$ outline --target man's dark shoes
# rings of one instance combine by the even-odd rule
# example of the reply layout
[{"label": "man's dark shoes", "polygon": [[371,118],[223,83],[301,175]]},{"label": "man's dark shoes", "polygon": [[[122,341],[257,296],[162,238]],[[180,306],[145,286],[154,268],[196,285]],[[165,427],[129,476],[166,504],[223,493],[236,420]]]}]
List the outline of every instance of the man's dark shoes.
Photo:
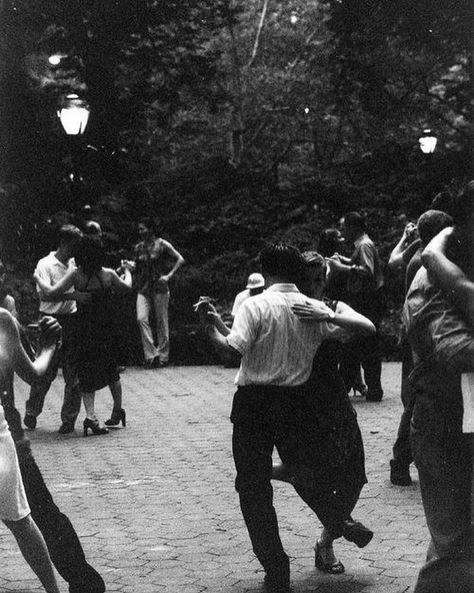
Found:
[{"label": "man's dark shoes", "polygon": [[291,593],[290,584],[290,574],[289,569],[283,567],[283,569],[272,571],[267,571],[265,575],[264,582],[264,586],[266,593]]},{"label": "man's dark shoes", "polygon": [[361,523],[356,521],[350,520],[344,521],[343,536],[345,539],[354,543],[360,548],[365,547],[372,540],[373,536],[373,532]]},{"label": "man's dark shoes", "polygon": [[278,578],[274,578],[270,575],[266,574],[264,581],[264,589],[266,593],[291,593],[289,578],[287,580],[283,580]]},{"label": "man's dark shoes", "polygon": [[381,390],[368,390],[366,396],[366,401],[373,402],[379,402],[382,400],[383,396],[383,391]]},{"label": "man's dark shoes", "polygon": [[410,475],[409,469],[409,465],[404,464],[399,462],[398,460],[392,459],[390,462],[390,480],[392,484],[399,486],[408,486],[412,485],[412,481]]},{"label": "man's dark shoes", "polygon": [[70,422],[63,422],[58,431],[59,434],[68,434],[74,432],[74,424]]},{"label": "man's dark shoes", "polygon": [[37,422],[37,418],[34,416],[30,414],[25,414],[23,422],[24,422],[24,424],[28,429],[33,430],[36,428]]},{"label": "man's dark shoes", "polygon": [[82,575],[78,580],[69,581],[69,593],[104,593],[106,589],[104,581],[98,572],[91,566],[87,565]]}]

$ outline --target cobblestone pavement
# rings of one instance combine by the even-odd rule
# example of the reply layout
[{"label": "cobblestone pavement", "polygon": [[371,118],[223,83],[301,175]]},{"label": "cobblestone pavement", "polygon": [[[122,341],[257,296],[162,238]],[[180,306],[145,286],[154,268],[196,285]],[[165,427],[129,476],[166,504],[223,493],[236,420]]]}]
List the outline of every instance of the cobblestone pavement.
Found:
[{"label": "cobblestone pavement", "polygon": [[[63,383],[59,377],[47,397],[45,409],[34,432],[30,433],[34,454],[57,503],[68,514],[77,529],[90,562],[103,574],[109,592],[136,593],[261,593],[263,573],[258,562],[254,559],[233,486],[234,471],[231,453],[230,410],[235,370],[217,366],[171,367],[149,370],[128,367],[122,375],[128,426],[112,430],[109,435],[83,437],[79,426],[73,435],[57,435]],[[401,409],[399,400],[400,364],[386,363],[382,372],[386,398],[378,404],[354,399],[365,443],[368,481],[354,515],[375,530],[374,540],[363,550],[343,540],[336,541],[335,552],[344,563],[347,573],[337,576],[325,575],[313,567],[312,545],[322,526],[288,484],[274,483],[275,501],[283,543],[291,558],[293,592],[298,593],[399,593],[411,591],[427,547],[428,534],[423,515],[416,472],[413,468],[414,486],[402,488],[390,485],[388,463]],[[0,530],[0,591],[32,592],[42,589],[22,558],[9,532],[4,528]],[[111,410],[111,395],[105,390],[97,394],[97,412],[106,420]],[[26,388],[17,382],[17,401],[23,413]],[[67,585],[61,581],[61,593],[67,592]]]}]

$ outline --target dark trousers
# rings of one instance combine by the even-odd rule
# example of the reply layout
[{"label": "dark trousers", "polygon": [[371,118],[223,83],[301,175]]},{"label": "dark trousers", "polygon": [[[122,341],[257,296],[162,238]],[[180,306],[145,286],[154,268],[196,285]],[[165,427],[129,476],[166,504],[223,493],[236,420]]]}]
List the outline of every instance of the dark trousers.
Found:
[{"label": "dark trousers", "polygon": [[359,337],[344,345],[343,355],[341,356],[340,372],[348,391],[356,383],[359,375],[359,369],[361,364],[364,372],[364,380],[368,389],[368,395],[377,395],[382,392],[381,378],[382,366],[378,333],[372,336]]},{"label": "dark trousers", "polygon": [[25,408],[26,414],[37,417],[42,411],[46,395],[57,374],[60,363],[61,364],[65,383],[63,404],[61,410],[61,422],[74,424],[80,411],[81,401],[81,393],[79,389],[77,370],[76,323],[76,315],[57,315],[56,317],[62,328],[62,345],[56,352],[46,374],[33,382]]},{"label": "dark trousers", "polygon": [[474,439],[473,434],[462,434],[460,414],[455,419],[450,409],[416,393],[417,399],[413,414],[411,435],[414,458],[418,471],[424,511],[431,538],[426,562],[420,571],[414,593],[471,593],[474,589],[474,525],[472,513],[474,498],[473,467]]},{"label": "dark trousers", "polygon": [[413,359],[410,344],[404,339],[401,344],[402,362],[401,395],[403,410],[398,429],[397,438],[393,446],[393,459],[400,465],[407,468],[413,460],[410,441],[410,427],[414,404],[414,399],[410,388],[409,375],[413,369]]},{"label": "dark trousers", "polygon": [[328,530],[333,540],[343,536],[344,522],[351,519],[351,514],[358,501],[362,487],[359,483],[347,483],[342,487],[332,490],[321,490],[317,483],[305,482],[299,482],[297,478],[293,485],[300,498],[311,508],[322,524],[324,528]]},{"label": "dark trousers", "polygon": [[29,448],[24,449],[20,446],[18,452],[20,469],[32,517],[40,530],[46,542],[52,561],[62,578],[70,584],[70,591],[80,593],[102,593],[105,589],[105,585],[100,575],[87,563],[84,552],[75,530],[67,516],[61,512],[55,503],[46,485]]},{"label": "dark trousers", "polygon": [[279,533],[277,517],[273,504],[273,489],[271,484],[272,472],[272,453],[281,435],[290,433],[295,416],[294,411],[300,391],[296,388],[284,388],[272,386],[240,386],[234,397],[231,419],[233,423],[233,455],[237,474],[235,484],[240,500],[240,507],[252,543],[253,551],[267,573],[285,578],[289,571],[289,559],[283,548]]},{"label": "dark trousers", "polygon": [[370,319],[375,326],[376,334],[368,336],[359,336],[343,347],[340,368],[340,372],[348,391],[354,385],[361,365],[364,371],[364,379],[368,389],[368,397],[381,395],[382,391],[381,378],[382,367],[379,326],[385,311],[385,296],[382,289],[373,293],[349,295],[347,299],[348,303],[358,312]]},{"label": "dark trousers", "polygon": [[273,489],[271,484],[272,470],[272,454],[275,443],[275,429],[270,423],[257,425],[246,423],[235,423],[233,431],[233,455],[237,472],[236,489],[239,495],[241,511],[249,534],[255,554],[267,573],[276,573],[288,570],[289,564],[289,559],[283,548],[279,533],[277,518],[273,503]]}]

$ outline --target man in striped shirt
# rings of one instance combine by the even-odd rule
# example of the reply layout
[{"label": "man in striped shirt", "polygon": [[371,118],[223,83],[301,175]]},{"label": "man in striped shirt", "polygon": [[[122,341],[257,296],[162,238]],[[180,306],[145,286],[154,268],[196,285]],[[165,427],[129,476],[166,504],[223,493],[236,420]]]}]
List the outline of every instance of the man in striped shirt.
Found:
[{"label": "man in striped shirt", "polygon": [[[219,353],[226,357],[232,353],[241,355],[241,365],[236,378],[237,388],[230,417],[233,424],[233,454],[237,472],[236,483],[241,508],[255,553],[266,572],[265,582],[267,591],[273,593],[288,593],[290,579],[289,558],[283,549],[279,534],[276,514],[273,506],[272,475],[272,452],[280,433],[287,431],[295,417],[301,387],[309,378],[315,353],[323,340],[331,337],[337,339],[346,335],[346,321],[320,301],[309,299],[298,290],[295,284],[302,271],[304,260],[296,248],[280,244],[265,248],[260,255],[260,263],[267,288],[263,293],[245,301],[238,310],[231,331],[225,336],[212,324],[206,326],[209,337]],[[311,307],[313,323],[306,323],[293,312],[295,307],[301,311]],[[214,317],[204,315],[200,318],[210,320]]]}]

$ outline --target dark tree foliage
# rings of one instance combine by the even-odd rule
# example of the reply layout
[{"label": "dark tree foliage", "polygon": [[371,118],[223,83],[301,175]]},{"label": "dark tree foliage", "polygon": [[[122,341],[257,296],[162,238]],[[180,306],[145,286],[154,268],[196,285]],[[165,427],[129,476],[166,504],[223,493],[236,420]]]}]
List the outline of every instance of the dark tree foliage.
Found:
[{"label": "dark tree foliage", "polygon": [[[42,110],[52,114],[61,92],[79,90],[89,103],[91,112],[87,133],[88,141],[109,155],[119,148],[134,151],[139,144],[136,139],[146,127],[167,127],[173,113],[183,105],[188,94],[212,101],[212,80],[215,76],[215,55],[208,51],[206,45],[212,32],[219,26],[219,1],[203,0],[174,1],[128,0],[72,0],[65,2],[50,0],[14,0],[2,2],[1,9],[2,35],[1,75],[2,81],[12,81],[10,85],[2,85],[2,107],[10,111],[11,128],[7,142],[11,148],[7,157],[21,151],[22,128],[11,113],[15,109],[22,118],[25,112],[37,121],[37,132],[41,129]],[[47,63],[47,57],[56,52],[67,57],[55,72]],[[10,167],[13,176],[22,163],[19,158],[18,167]],[[142,161],[144,154],[135,154],[136,161]],[[41,139],[48,136],[46,124]],[[24,105],[17,103],[24,96]],[[30,64],[29,81],[26,71]],[[29,167],[25,166],[23,173],[27,174]],[[32,88],[32,81],[36,81],[36,88]]]},{"label": "dark tree foliage", "polygon": [[469,121],[470,86],[469,82],[472,10],[472,3],[468,0],[449,0],[445,2],[400,0],[396,2],[385,0],[330,0],[331,14],[328,25],[335,35],[333,80],[338,96],[339,111],[347,114],[361,109],[367,116],[360,122],[353,121],[354,128],[361,136],[376,133],[376,142],[388,128],[408,131],[416,123],[426,127],[436,126],[442,133],[445,145],[461,149],[465,147],[470,136]]}]

